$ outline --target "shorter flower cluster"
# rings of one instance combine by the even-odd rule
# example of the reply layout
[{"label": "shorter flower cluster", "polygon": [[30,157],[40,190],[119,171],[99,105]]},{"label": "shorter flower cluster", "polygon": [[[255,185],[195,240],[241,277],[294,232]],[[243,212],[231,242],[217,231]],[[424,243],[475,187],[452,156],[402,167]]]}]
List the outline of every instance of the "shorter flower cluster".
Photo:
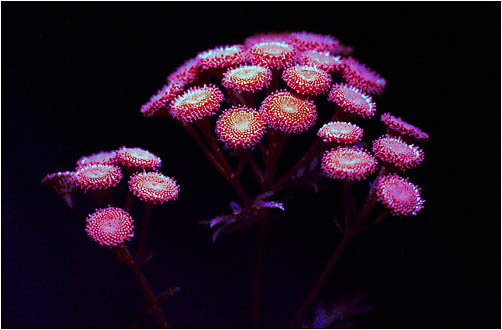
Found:
[{"label": "shorter flower cluster", "polygon": [[161,164],[161,159],[149,151],[139,148],[124,147],[111,151],[105,151],[82,157],[76,162],[76,168],[72,171],[60,172],[48,174],[41,182],[55,192],[67,202],[70,207],[74,208],[72,194],[78,190],[93,197],[98,204],[109,204],[107,208],[98,209],[86,218],[87,226],[86,231],[91,238],[101,245],[110,247],[115,246],[133,237],[133,220],[127,211],[131,206],[126,204],[123,209],[110,206],[114,202],[108,195],[111,191],[110,189],[117,187],[124,177],[123,170],[130,176],[129,183],[129,190],[130,196],[135,196],[147,205],[161,204],[178,198],[179,188],[174,179],[163,175],[159,171]]}]

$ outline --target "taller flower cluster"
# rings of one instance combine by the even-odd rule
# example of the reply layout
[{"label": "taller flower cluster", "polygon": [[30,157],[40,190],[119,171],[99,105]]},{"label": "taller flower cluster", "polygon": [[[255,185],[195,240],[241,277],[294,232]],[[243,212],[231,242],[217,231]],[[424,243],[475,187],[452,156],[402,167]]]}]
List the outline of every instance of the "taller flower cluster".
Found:
[{"label": "taller flower cluster", "polygon": [[[387,82],[381,75],[351,56],[352,48],[341,44],[339,40],[329,35],[302,31],[295,32],[261,33],[246,38],[241,44],[221,45],[199,53],[168,75],[167,84],[142,107],[141,112],[146,116],[163,115],[167,113],[185,126],[193,125],[201,129],[212,148],[219,139],[224,148],[237,149],[252,149],[265,138],[271,149],[277,135],[303,134],[316,127],[319,143],[326,149],[320,166],[328,178],[348,182],[354,182],[369,179],[380,166],[385,168],[378,173],[396,174],[420,166],[424,157],[422,149],[408,142],[427,142],[428,135],[416,127],[386,112],[380,117],[388,132],[372,142],[372,150],[364,149],[363,132],[360,122],[373,118],[377,112],[377,105],[373,98],[382,95]],[[387,189],[385,193],[377,194],[383,205],[391,209],[389,192],[398,190]],[[335,105],[330,109],[317,109],[322,98]],[[219,167],[229,170],[221,155],[214,155]],[[208,136],[208,125],[215,122],[211,135],[216,133],[218,139]],[[325,112],[332,114],[331,121],[320,123],[318,119],[326,117]],[[218,116],[216,121],[206,120],[212,116]],[[393,201],[399,200],[399,196],[392,196]],[[280,150],[268,150],[272,152],[280,153]],[[394,214],[406,215],[401,211]],[[225,177],[233,177],[230,172]]]}]

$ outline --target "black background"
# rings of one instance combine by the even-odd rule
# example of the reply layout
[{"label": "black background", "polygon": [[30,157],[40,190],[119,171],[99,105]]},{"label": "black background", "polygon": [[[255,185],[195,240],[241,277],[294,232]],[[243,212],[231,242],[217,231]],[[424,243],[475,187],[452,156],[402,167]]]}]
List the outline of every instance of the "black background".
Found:
[{"label": "black background", "polygon": [[[125,145],[146,148],[163,158],[162,172],[175,178],[181,186],[180,200],[155,209],[149,245],[155,249],[154,259],[143,267],[157,292],[170,286],[181,286],[183,291],[162,305],[172,327],[248,327],[247,319],[255,230],[229,234],[212,244],[209,231],[196,222],[229,212],[228,202],[235,199],[230,186],[216,172],[187,134],[172,120],[142,118],[139,107],[164,83],[166,75],[188,58],[217,45],[239,43],[252,33],[286,29],[331,34],[355,49],[354,56],[388,79],[385,95],[376,99],[379,114],[387,111],[421,127],[431,135],[423,166],[406,174],[422,188],[427,207],[415,218],[393,219],[359,237],[345,253],[320,299],[327,304],[358,293],[365,295],[364,303],[373,306],[373,311],[359,318],[358,327],[419,327],[500,327],[500,3],[272,3],[2,3],[2,327],[68,328],[129,327],[144,301],[127,269],[86,236],[83,226],[57,198],[45,190],[39,182],[47,173],[72,169],[80,156]],[[274,222],[266,279],[265,326],[284,328],[341,238],[330,219],[337,211],[329,206],[341,198],[339,185],[332,183],[331,190],[319,196],[308,190],[301,193]],[[376,118],[363,124],[381,133],[381,125]]]}]

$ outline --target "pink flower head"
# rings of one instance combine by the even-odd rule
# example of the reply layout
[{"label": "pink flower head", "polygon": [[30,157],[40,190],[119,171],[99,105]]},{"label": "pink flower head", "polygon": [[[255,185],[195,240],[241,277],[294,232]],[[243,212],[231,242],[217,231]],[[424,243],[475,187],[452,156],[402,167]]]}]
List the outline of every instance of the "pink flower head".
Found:
[{"label": "pink flower head", "polygon": [[159,168],[161,165],[161,158],[148,151],[140,148],[129,148],[124,146],[118,150],[118,159],[121,164],[126,167],[132,169],[144,169],[153,170]]},{"label": "pink flower head", "polygon": [[413,184],[406,178],[401,177],[395,174],[379,177],[375,186],[378,200],[395,216],[403,216],[416,215],[423,207],[424,201],[421,197],[420,188],[419,188]]},{"label": "pink flower head", "polygon": [[289,33],[285,32],[282,32],[278,33],[261,33],[253,35],[245,39],[244,46],[247,51],[249,49],[256,44],[264,42],[287,42],[289,39]]},{"label": "pink flower head", "polygon": [[322,126],[318,132],[318,136],[322,138],[324,142],[332,142],[349,145],[354,144],[358,142],[362,139],[363,133],[363,129],[356,125],[348,122],[338,122],[330,122]]},{"label": "pink flower head", "polygon": [[269,85],[272,77],[272,73],[270,69],[263,67],[255,65],[244,65],[239,67],[230,69],[225,73],[223,78],[222,83],[227,89],[232,89],[241,92],[245,91],[252,92],[256,92],[264,87]]},{"label": "pink flower head", "polygon": [[354,87],[344,84],[334,84],[328,96],[328,100],[333,102],[337,104],[342,110],[349,113],[362,118],[368,119],[374,116],[376,109],[376,105],[373,101],[371,97],[365,94],[358,89]]},{"label": "pink flower head", "polygon": [[334,56],[327,52],[320,52],[313,50],[302,53],[299,57],[299,61],[301,65],[309,65],[316,66],[322,70],[331,73],[335,73],[342,72],[343,68],[343,61],[340,56]]},{"label": "pink flower head", "polygon": [[141,107],[141,113],[146,117],[151,117],[155,115],[164,110],[168,110],[169,106],[173,99],[183,91],[183,85],[178,82],[172,82],[167,85],[164,85],[162,89],[152,96],[148,102]]},{"label": "pink flower head", "polygon": [[303,100],[284,90],[279,90],[270,95],[263,101],[259,111],[265,120],[270,127],[291,134],[297,134],[304,133],[314,125],[317,118],[317,114],[316,107],[312,101]]},{"label": "pink flower head", "polygon": [[152,204],[161,204],[171,200],[177,200],[179,192],[179,187],[173,179],[156,172],[144,172],[142,173],[138,173],[131,177],[129,181],[129,189],[133,194],[144,202]]},{"label": "pink flower head", "polygon": [[385,79],[383,78],[377,73],[371,70],[364,65],[360,63],[356,60],[352,58],[345,58],[344,61],[344,68],[343,77],[346,82],[351,85],[366,93],[374,95],[379,95],[383,93],[386,83]]},{"label": "pink flower head", "polygon": [[318,95],[326,93],[329,89],[331,84],[331,76],[326,72],[314,66],[298,65],[284,70],[282,77],[288,86],[298,93],[305,95]]},{"label": "pink flower head", "polygon": [[373,153],[385,163],[402,171],[417,167],[423,162],[424,154],[422,150],[417,146],[408,144],[398,137],[392,137],[387,135],[381,137],[373,142]]},{"label": "pink flower head", "polygon": [[313,50],[321,52],[326,52],[335,53],[336,50],[339,44],[339,41],[332,37],[328,35],[324,35],[306,32],[296,32],[290,34],[289,42],[300,52]]},{"label": "pink flower head", "polygon": [[388,113],[381,114],[381,120],[385,125],[391,132],[401,136],[404,139],[408,139],[413,140],[419,142],[427,142],[429,139],[429,135],[421,130],[421,129],[406,122],[399,118],[393,116]]},{"label": "pink flower head", "polygon": [[200,65],[197,58],[187,60],[183,65],[180,66],[173,72],[168,76],[167,81],[169,84],[173,83],[177,83],[183,85],[189,84],[194,82],[198,77],[200,69]]},{"label": "pink flower head", "polygon": [[219,108],[224,97],[222,92],[214,85],[205,85],[202,87],[193,87],[186,91],[181,95],[180,95],[172,101],[170,114],[176,119],[186,123],[190,123],[208,116],[215,114]]},{"label": "pink flower head", "polygon": [[69,194],[76,189],[75,177],[74,172],[67,171],[61,172],[53,173],[46,175],[42,181],[44,185],[51,189],[59,195],[64,195]]},{"label": "pink flower head", "polygon": [[94,164],[113,165],[117,165],[117,155],[116,151],[101,151],[103,152],[96,153],[88,156],[84,156],[80,158],[77,162],[77,167],[85,166],[87,165]]},{"label": "pink flower head", "polygon": [[99,190],[106,189],[117,186],[122,178],[122,174],[120,168],[117,166],[112,165],[94,164],[90,164],[77,168],[74,175],[76,186],[85,191],[92,190]]},{"label": "pink flower head", "polygon": [[243,45],[230,45],[228,46],[222,46],[211,49],[203,52],[198,55],[197,58],[200,64],[201,68],[205,70],[215,68],[225,68],[241,64],[245,62],[245,53]]},{"label": "pink flower head", "polygon": [[256,44],[249,49],[247,55],[250,62],[255,65],[272,68],[286,68],[294,65],[297,53],[294,47],[284,42],[274,41],[269,42],[264,42]]},{"label": "pink flower head", "polygon": [[265,122],[259,113],[254,109],[243,106],[235,106],[222,113],[216,124],[216,132],[220,140],[226,144],[229,148],[249,148],[257,144],[264,134],[265,130]]},{"label": "pink flower head", "polygon": [[377,166],[377,160],[365,150],[352,147],[340,147],[325,153],[322,159],[321,167],[328,177],[338,180],[342,180],[350,182],[357,181],[361,181],[374,172]]},{"label": "pink flower head", "polygon": [[96,212],[88,216],[86,220],[87,224],[86,229],[87,234],[95,241],[102,246],[113,247],[129,240],[133,237],[133,219],[127,212],[119,208],[112,207],[96,210]]}]

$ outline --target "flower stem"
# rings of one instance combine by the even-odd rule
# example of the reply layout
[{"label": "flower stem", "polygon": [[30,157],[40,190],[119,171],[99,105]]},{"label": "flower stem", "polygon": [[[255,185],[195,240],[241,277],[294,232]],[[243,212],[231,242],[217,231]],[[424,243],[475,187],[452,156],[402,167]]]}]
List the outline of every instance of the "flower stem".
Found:
[{"label": "flower stem", "polygon": [[312,306],[320,292],[326,283],[334,267],[338,261],[342,253],[351,239],[353,234],[347,231],[341,242],[337,247],[330,259],[324,268],[321,274],[312,288],[307,297],[298,311],[295,318],[291,323],[291,328],[296,328],[300,327],[306,315]]},{"label": "flower stem", "polygon": [[286,184],[288,180],[298,172],[298,170],[307,165],[307,163],[311,161],[314,157],[318,155],[322,149],[323,145],[321,139],[316,139],[316,140],[302,157],[298,162],[271,187],[271,191],[276,191],[281,188],[285,184]]},{"label": "flower stem", "polygon": [[184,123],[180,121],[180,123],[199,146],[202,150],[206,156],[217,170],[219,173],[225,177],[225,172],[223,168],[220,163],[216,159],[204,142],[203,140],[197,132],[190,124]]},{"label": "flower stem", "polygon": [[135,257],[136,262],[140,264],[142,263],[145,256],[145,248],[147,236],[148,231],[150,222],[151,214],[153,209],[153,205],[145,204],[145,208],[143,218],[142,225],[139,242],[138,245],[138,249],[136,253],[136,259]]},{"label": "flower stem", "polygon": [[138,265],[134,260],[131,255],[126,245],[120,244],[114,249],[116,253],[116,257],[121,261],[126,263],[128,267],[132,272],[135,276],[151,307],[153,309],[154,315],[157,321],[162,328],[168,328],[167,323],[154,295],[152,290],[149,284]]},{"label": "flower stem", "polygon": [[225,174],[224,175],[227,180],[233,187],[236,192],[245,204],[248,205],[252,202],[250,198],[247,193],[241,185],[235,174],[221,151],[215,138],[211,131],[209,124],[209,120],[207,116],[201,120],[197,121],[199,127],[202,133],[208,141],[209,145],[213,152],[219,160]]},{"label": "flower stem", "polygon": [[353,203],[352,188],[352,183],[350,182],[343,182],[344,198],[344,217],[345,221],[344,226],[344,230],[348,229],[351,223],[351,208]]},{"label": "flower stem", "polygon": [[359,212],[356,218],[355,222],[360,223],[366,219],[366,218],[371,212],[375,206],[377,202],[376,197],[376,191],[375,184],[378,179],[386,173],[386,169],[385,166],[382,166],[379,171],[376,177],[372,183],[366,200]]},{"label": "flower stem", "polygon": [[128,212],[129,212],[132,206],[133,200],[133,195],[129,190],[124,206],[124,210]]},{"label": "flower stem", "polygon": [[263,283],[265,264],[268,241],[270,229],[270,225],[268,221],[259,224],[256,243],[256,249],[254,271],[253,276],[252,291],[250,312],[251,314],[251,328],[260,328],[262,321],[261,317],[262,309]]},{"label": "flower stem", "polygon": [[253,156],[249,151],[250,150],[240,150],[241,158],[248,162],[255,177],[262,188],[263,190],[264,178],[262,171],[260,167],[256,161]]}]

